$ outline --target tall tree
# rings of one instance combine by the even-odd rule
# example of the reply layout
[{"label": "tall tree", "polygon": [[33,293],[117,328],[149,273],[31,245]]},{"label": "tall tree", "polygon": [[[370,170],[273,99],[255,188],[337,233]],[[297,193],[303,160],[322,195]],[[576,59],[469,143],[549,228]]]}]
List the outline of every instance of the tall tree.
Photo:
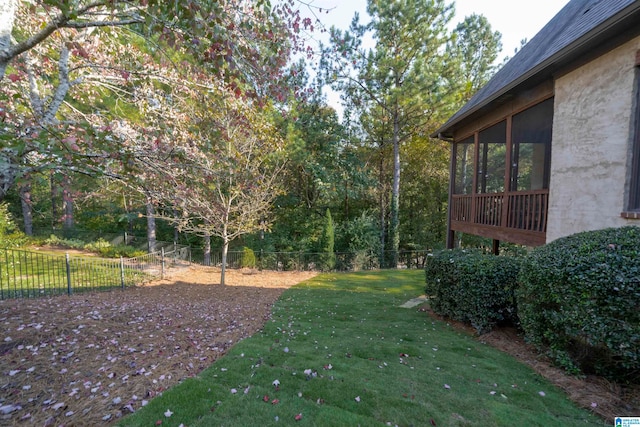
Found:
[{"label": "tall tree", "polygon": [[[389,188],[390,197],[384,193],[380,193],[381,243],[384,248],[387,238],[391,256],[387,266],[397,267],[400,242],[400,223],[401,187],[401,172],[407,163],[401,161],[403,146],[409,142],[428,139],[428,130],[436,124],[442,115],[457,107],[485,82],[493,71],[493,64],[499,48],[499,33],[493,31],[484,17],[475,15],[468,17],[451,32],[447,29],[454,13],[454,4],[446,4],[444,0],[401,0],[395,1],[369,0],[367,10],[371,20],[367,25],[361,25],[357,14],[347,32],[331,28],[331,45],[323,50],[323,67],[330,82],[358,107],[361,122],[371,144],[379,150],[379,189]],[[375,48],[363,49],[362,41],[369,34],[375,42]],[[389,231],[383,232],[387,222]],[[384,215],[388,205],[389,216]]]},{"label": "tall tree", "polygon": [[476,92],[487,83],[496,70],[495,62],[502,46],[500,33],[492,30],[491,26],[486,17],[476,14],[472,14],[459,23],[454,30],[453,37],[448,47],[453,56],[458,58],[460,65],[460,77],[462,81],[462,89],[461,94],[463,98],[462,102],[466,102]]},{"label": "tall tree", "polygon": [[[0,7],[0,80],[6,90],[0,97],[0,111],[9,131],[0,136],[5,144],[0,153],[0,201],[19,178],[30,171],[24,168],[25,156],[32,152],[61,158],[68,155],[81,160],[76,167],[92,164],[92,173],[100,173],[109,153],[120,152],[113,144],[118,139],[112,139],[104,150],[91,144],[109,136],[110,127],[104,114],[104,100],[124,93],[135,94],[135,76],[140,78],[162,67],[177,66],[166,57],[161,62],[149,52],[170,51],[172,60],[188,58],[222,81],[238,95],[257,97],[267,94],[278,94],[284,90],[279,84],[291,49],[301,49],[303,41],[299,30],[313,26],[309,19],[302,19],[297,8],[279,3],[272,8],[269,2],[240,0],[164,2],[132,2],[123,0],[35,1],[7,0]],[[57,163],[51,158],[41,157],[41,165]],[[71,91],[82,83],[86,95]],[[51,58],[56,58],[58,67],[51,73]],[[62,103],[69,103],[74,109],[61,111]],[[120,119],[128,119],[127,111],[120,111]],[[132,27],[135,32],[112,32]],[[119,114],[113,109],[107,118]],[[80,127],[85,129],[82,135],[77,134]],[[132,58],[131,52],[137,52],[138,58]],[[78,105],[80,96],[85,105]],[[31,105],[26,108],[27,100],[31,100]],[[42,67],[32,67],[35,62]]]},{"label": "tall tree", "polygon": [[[334,58],[329,68],[330,75],[335,76],[337,88],[348,90],[349,95],[359,99],[371,109],[376,108],[380,111],[387,130],[383,139],[392,147],[392,177],[389,229],[388,233],[392,255],[389,266],[397,267],[400,238],[399,230],[400,178],[401,171],[400,146],[412,133],[426,124],[433,113],[455,90],[449,80],[451,60],[445,49],[449,36],[447,26],[453,15],[453,7],[442,0],[402,0],[391,2],[379,0],[369,0],[367,10],[372,19],[368,25],[360,25],[356,15],[349,32],[344,33],[332,28],[331,36],[332,46],[327,52]],[[361,47],[360,41],[369,30],[376,43],[375,49],[366,50]]]},{"label": "tall tree", "polygon": [[284,142],[278,135],[265,112],[270,110],[268,105],[257,106],[248,100],[236,97],[219,87],[211,86],[208,91],[199,94],[198,98],[188,99],[189,113],[183,116],[183,123],[172,124],[184,126],[178,137],[187,138],[178,143],[159,144],[159,155],[155,159],[169,158],[153,166],[154,180],[148,184],[156,196],[168,206],[175,203],[179,214],[177,219],[172,213],[162,217],[168,221],[176,223],[180,230],[206,237],[215,236],[222,240],[222,262],[221,283],[225,284],[226,259],[230,242],[243,235],[257,231],[268,224],[273,201],[280,194],[280,180],[284,159]]}]

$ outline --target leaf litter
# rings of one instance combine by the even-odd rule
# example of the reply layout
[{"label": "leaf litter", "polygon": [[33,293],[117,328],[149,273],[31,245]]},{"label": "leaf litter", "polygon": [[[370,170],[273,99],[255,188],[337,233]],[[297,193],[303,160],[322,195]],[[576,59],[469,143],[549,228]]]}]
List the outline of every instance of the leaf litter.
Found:
[{"label": "leaf litter", "polygon": [[[21,420],[36,425],[108,425],[144,406],[154,397],[186,378],[196,375],[224,354],[232,345],[259,330],[270,317],[272,305],[286,288],[314,276],[312,272],[263,272],[247,276],[240,271],[227,270],[227,286],[219,285],[220,271],[215,268],[192,266],[168,279],[129,289],[36,299],[8,300],[0,301],[0,320],[5,336],[0,341],[0,424],[15,424]],[[169,417],[174,413],[168,409],[164,416]]]}]

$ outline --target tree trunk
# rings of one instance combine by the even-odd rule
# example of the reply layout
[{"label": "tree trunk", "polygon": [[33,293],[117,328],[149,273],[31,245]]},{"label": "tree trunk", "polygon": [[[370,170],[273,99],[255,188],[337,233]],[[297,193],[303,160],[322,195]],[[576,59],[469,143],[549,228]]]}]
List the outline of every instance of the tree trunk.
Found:
[{"label": "tree trunk", "polygon": [[63,196],[63,207],[64,211],[63,220],[63,232],[65,237],[70,237],[72,231],[74,226],[73,196],[71,190],[71,186],[70,179],[66,176],[64,177]]},{"label": "tree trunk", "polygon": [[18,155],[15,149],[5,148],[0,150],[0,202],[2,202],[4,198],[15,183],[15,180],[18,173],[18,167],[14,160]]},{"label": "tree trunk", "polygon": [[400,176],[400,162],[399,123],[399,113],[397,103],[393,113],[393,155],[394,155],[392,192],[390,228],[389,232],[392,254],[391,267],[396,269],[398,265],[399,247],[400,238],[399,233],[399,210]]},{"label": "tree trunk", "polygon": [[51,215],[52,213],[51,222],[51,228],[55,229],[58,222],[59,215],[58,208],[59,186],[55,179],[55,171],[51,170],[50,173],[50,187],[51,209]]},{"label": "tree trunk", "polygon": [[148,249],[150,253],[155,251],[156,247],[156,229],[155,212],[153,204],[151,198],[147,196],[146,211],[147,227],[147,231]]},{"label": "tree trunk", "polygon": [[19,188],[21,203],[24,226],[24,233],[29,236],[33,236],[33,224],[32,211],[31,188],[31,182],[28,180],[21,184]]},{"label": "tree trunk", "polygon": [[[4,0],[0,2],[0,52],[7,50],[11,45],[11,37],[12,29],[14,24],[17,1],[13,0]],[[4,77],[6,69],[10,59],[0,59],[0,82]],[[2,196],[1,192],[0,196]]]},{"label": "tree trunk", "polygon": [[225,238],[222,249],[221,266],[221,285],[225,285],[225,275],[226,271],[227,257],[229,245],[229,241]]},{"label": "tree trunk", "polygon": [[203,263],[206,267],[211,265],[211,236],[207,234],[204,238],[204,246]]},{"label": "tree trunk", "polygon": [[[180,232],[178,228],[176,227],[174,227],[174,243],[178,243],[180,236]],[[174,208],[173,211],[173,216],[176,220],[177,222],[178,217],[178,213],[177,209]]]},{"label": "tree trunk", "polygon": [[379,171],[379,198],[380,220],[380,245],[379,264],[380,268],[384,268],[386,264],[385,259],[386,235],[386,214],[385,191],[386,186],[384,183],[384,166],[383,145],[381,144]]}]

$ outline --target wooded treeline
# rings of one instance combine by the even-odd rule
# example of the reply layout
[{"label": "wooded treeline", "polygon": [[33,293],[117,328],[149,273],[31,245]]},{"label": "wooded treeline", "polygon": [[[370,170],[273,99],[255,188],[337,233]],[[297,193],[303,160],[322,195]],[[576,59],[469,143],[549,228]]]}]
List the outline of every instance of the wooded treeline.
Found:
[{"label": "wooded treeline", "polygon": [[[327,228],[334,229],[333,250],[389,255],[378,260],[382,266],[396,266],[398,249],[442,248],[445,240],[449,145],[429,138],[429,134],[490,78],[500,47],[500,36],[482,16],[470,16],[453,26],[454,4],[440,0],[369,0],[367,23],[355,16],[350,29],[326,28],[322,21],[329,12],[297,0],[193,0],[176,2],[99,0],[41,1],[5,0],[0,6],[0,197],[26,234],[52,229],[144,232],[150,241],[175,239],[208,249],[247,246],[256,250],[321,252],[327,248]],[[341,92],[345,113],[342,118],[328,105],[321,88],[329,86]],[[318,46],[313,39],[329,33],[328,41]],[[370,37],[375,43],[370,47],[362,43]]]}]

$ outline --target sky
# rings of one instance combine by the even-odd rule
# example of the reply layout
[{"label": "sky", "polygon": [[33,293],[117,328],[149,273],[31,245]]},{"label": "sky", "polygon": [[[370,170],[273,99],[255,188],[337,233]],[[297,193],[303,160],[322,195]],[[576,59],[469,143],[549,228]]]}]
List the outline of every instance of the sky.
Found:
[{"label": "sky", "polygon": [[[501,62],[507,56],[513,56],[515,49],[519,48],[523,39],[531,40],[544,25],[549,21],[567,4],[569,0],[537,0],[533,1],[513,0],[447,0],[448,3],[455,2],[456,15],[452,23],[452,28],[467,16],[475,13],[486,17],[494,31],[499,31],[502,35],[503,50],[498,56],[497,63]],[[312,0],[311,5],[331,11],[317,15],[328,29],[334,24],[337,28],[347,29],[355,12],[360,12],[360,22],[366,22],[366,8],[367,0]],[[341,114],[342,109],[339,105],[339,95],[328,91],[328,102]]]}]

